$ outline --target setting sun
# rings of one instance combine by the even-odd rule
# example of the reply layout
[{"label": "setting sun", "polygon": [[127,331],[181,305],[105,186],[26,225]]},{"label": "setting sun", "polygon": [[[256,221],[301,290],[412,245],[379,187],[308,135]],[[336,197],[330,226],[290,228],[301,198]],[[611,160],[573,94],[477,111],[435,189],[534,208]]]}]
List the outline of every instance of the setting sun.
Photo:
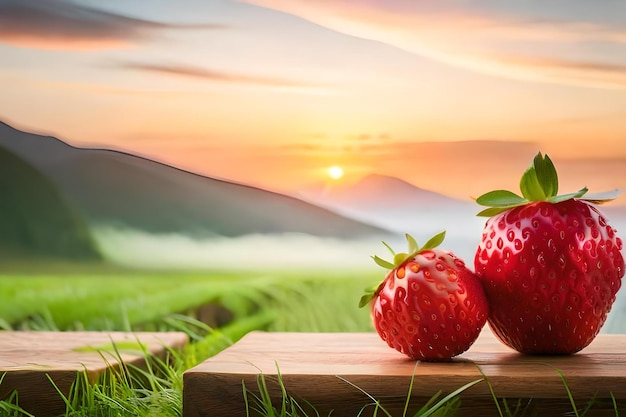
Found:
[{"label": "setting sun", "polygon": [[334,166],[328,167],[328,174],[332,179],[337,180],[343,177],[344,173],[343,169],[339,166]]}]

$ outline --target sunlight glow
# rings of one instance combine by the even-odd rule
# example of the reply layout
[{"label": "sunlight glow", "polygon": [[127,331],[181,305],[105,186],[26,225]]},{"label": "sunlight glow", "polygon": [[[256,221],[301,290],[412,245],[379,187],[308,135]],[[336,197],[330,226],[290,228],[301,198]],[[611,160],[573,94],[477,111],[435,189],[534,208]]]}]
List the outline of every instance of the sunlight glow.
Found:
[{"label": "sunlight glow", "polygon": [[335,165],[328,168],[328,174],[332,179],[337,180],[343,177],[344,173],[343,169],[339,166]]}]

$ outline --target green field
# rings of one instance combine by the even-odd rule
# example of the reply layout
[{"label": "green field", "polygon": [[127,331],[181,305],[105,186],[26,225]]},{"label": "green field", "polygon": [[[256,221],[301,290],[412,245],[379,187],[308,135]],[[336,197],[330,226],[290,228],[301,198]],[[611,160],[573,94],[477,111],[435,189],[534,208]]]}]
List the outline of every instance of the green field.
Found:
[{"label": "green field", "polygon": [[357,304],[363,288],[383,277],[374,269],[366,272],[358,271],[293,270],[263,271],[162,272],[91,268],[84,272],[79,269],[70,268],[59,272],[44,272],[40,269],[22,272],[0,274],[0,324],[5,329],[113,330],[163,329],[167,327],[171,314],[193,314],[198,307],[209,304],[218,304],[232,312],[235,321],[255,315],[273,316],[265,328],[274,331],[365,331],[372,330],[367,312],[358,308]]},{"label": "green field", "polygon": [[[283,331],[332,332],[373,331],[368,311],[357,307],[363,288],[383,279],[384,271],[373,268],[366,271],[348,270],[309,270],[177,272],[127,270],[111,267],[49,264],[45,265],[8,265],[0,275],[0,328],[6,330],[135,330],[186,331],[191,343],[181,352],[173,352],[174,360],[166,364],[157,360],[149,370],[125,368],[117,372],[105,374],[95,385],[79,378],[66,402],[66,417],[109,416],[180,416],[182,412],[182,376],[185,371],[230,345],[251,330]],[[277,408],[263,396],[256,397],[242,388],[242,401],[250,408],[260,409],[265,416],[305,416],[299,404],[289,397]],[[407,408],[408,416],[451,415],[467,387],[460,387],[451,397],[443,397],[412,411]],[[13,396],[0,402],[0,416],[19,417],[33,417],[19,407],[19,397]],[[205,324],[197,314],[204,306],[218,307],[227,317],[218,325]],[[501,416],[526,415],[523,409],[509,409],[505,402],[494,397],[494,404]],[[376,408],[379,416],[389,416],[383,408]],[[258,387],[245,387],[263,390],[264,379],[260,379]],[[371,407],[377,407],[376,399],[372,398]]]}]

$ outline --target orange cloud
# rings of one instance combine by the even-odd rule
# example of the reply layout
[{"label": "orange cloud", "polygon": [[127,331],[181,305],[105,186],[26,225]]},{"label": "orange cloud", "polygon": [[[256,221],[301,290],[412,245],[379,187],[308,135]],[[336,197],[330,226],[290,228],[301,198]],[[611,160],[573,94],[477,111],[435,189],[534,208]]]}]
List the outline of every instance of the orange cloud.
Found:
[{"label": "orange cloud", "polygon": [[299,157],[310,157],[320,160],[339,159],[344,160],[348,159],[353,160],[364,160],[372,158],[377,158],[386,153],[395,146],[388,134],[367,134],[363,133],[355,135],[348,135],[338,138],[323,134],[317,134],[306,137],[297,142],[284,143],[268,147],[265,145],[254,153],[278,155],[285,158]]},{"label": "orange cloud", "polygon": [[[517,79],[609,88],[626,88],[626,78],[618,73],[625,63],[622,58],[626,55],[626,26],[610,23],[611,9],[605,9],[605,21],[589,21],[586,16],[579,17],[569,12],[576,8],[564,3],[559,18],[543,14],[539,6],[525,16],[492,11],[475,5],[463,6],[447,2],[407,2],[396,0],[385,2],[366,1],[358,2],[334,2],[326,0],[247,0],[251,3],[293,14],[340,32],[389,44],[434,60],[484,73]],[[511,58],[524,53],[530,55],[527,59]]]},{"label": "orange cloud", "polygon": [[153,36],[155,31],[176,28],[222,28],[222,26],[211,24],[189,25],[175,25],[134,18],[80,5],[64,0],[7,0],[0,3],[0,42],[19,47],[42,49],[73,50],[120,48],[128,47],[137,42]]},{"label": "orange cloud", "polygon": [[588,60],[570,60],[566,59],[524,56],[516,56],[504,54],[500,54],[492,58],[494,62],[499,62],[503,65],[524,70],[528,72],[540,72],[547,76],[558,77],[564,76],[572,80],[585,84],[601,86],[608,85],[621,86],[626,87],[626,63],[622,64],[615,64],[607,62]]},{"label": "orange cloud", "polygon": [[122,68],[158,73],[166,75],[189,77],[211,81],[235,83],[255,84],[259,85],[285,87],[307,88],[316,86],[301,83],[286,79],[249,75],[237,73],[217,71],[200,67],[176,64],[149,63],[131,62],[124,62],[117,65]]}]

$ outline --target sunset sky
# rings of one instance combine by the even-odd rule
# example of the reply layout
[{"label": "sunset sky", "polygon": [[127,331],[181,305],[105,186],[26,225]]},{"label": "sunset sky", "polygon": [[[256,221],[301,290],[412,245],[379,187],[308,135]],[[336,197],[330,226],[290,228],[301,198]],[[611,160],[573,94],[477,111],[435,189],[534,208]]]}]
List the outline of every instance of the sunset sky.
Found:
[{"label": "sunset sky", "polygon": [[[370,173],[393,175],[428,189],[465,199],[498,187],[515,188],[520,175],[538,151],[549,153],[560,171],[563,193],[588,185],[594,192],[626,187],[626,2],[571,0],[521,2],[510,0],[423,1],[395,0],[181,0],[177,1],[77,0],[0,0],[0,120],[21,129],[55,136],[75,146],[102,147],[134,153],[198,173],[288,192],[318,181],[349,181]],[[326,170],[333,165],[343,167],[345,178],[332,180]]]}]

